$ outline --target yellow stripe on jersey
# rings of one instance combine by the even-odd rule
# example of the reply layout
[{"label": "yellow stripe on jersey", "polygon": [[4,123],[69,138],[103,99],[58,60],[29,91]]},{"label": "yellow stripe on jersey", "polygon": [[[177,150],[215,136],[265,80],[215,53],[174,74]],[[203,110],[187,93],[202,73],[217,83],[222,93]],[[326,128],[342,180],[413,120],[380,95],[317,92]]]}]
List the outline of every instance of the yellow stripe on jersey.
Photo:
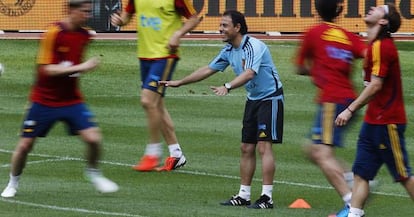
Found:
[{"label": "yellow stripe on jersey", "polygon": [[194,8],[192,3],[188,0],[183,0],[184,3],[189,11],[192,15],[196,14],[196,12]]},{"label": "yellow stripe on jersey", "polygon": [[323,32],[322,36],[321,36],[323,40],[328,41],[330,41],[344,44],[349,45],[353,44],[352,43],[349,39],[345,32],[340,29],[333,28],[329,28],[331,29],[328,29],[324,32]]},{"label": "yellow stripe on jersey", "polygon": [[381,60],[381,48],[380,50],[381,45],[381,41],[379,40],[378,40],[374,42],[372,46],[372,70],[371,75],[375,75],[378,76],[380,72]]},{"label": "yellow stripe on jersey", "polygon": [[404,159],[398,134],[397,127],[395,124],[388,124],[387,127],[388,132],[390,139],[391,146],[393,154],[395,161],[396,169],[399,175],[403,177],[407,177],[408,175],[405,169],[404,163]]},{"label": "yellow stripe on jersey", "polygon": [[37,58],[37,64],[51,64],[53,60],[54,56],[53,51],[56,49],[52,49],[55,45],[57,34],[61,31],[60,27],[55,25],[47,30],[44,34],[42,39],[40,43],[40,47]]},{"label": "yellow stripe on jersey", "polygon": [[333,132],[334,128],[333,126],[336,110],[336,104],[332,103],[323,103],[323,117],[324,119],[322,121],[322,142],[325,144],[333,144]]},{"label": "yellow stripe on jersey", "polygon": [[[167,79],[172,71],[173,64],[175,61],[176,60],[172,58],[168,58],[167,61],[166,65],[164,69],[164,71],[162,75],[162,79],[160,80],[167,80]],[[163,85],[158,85],[157,91],[158,93],[162,93],[165,88],[165,86]]]}]

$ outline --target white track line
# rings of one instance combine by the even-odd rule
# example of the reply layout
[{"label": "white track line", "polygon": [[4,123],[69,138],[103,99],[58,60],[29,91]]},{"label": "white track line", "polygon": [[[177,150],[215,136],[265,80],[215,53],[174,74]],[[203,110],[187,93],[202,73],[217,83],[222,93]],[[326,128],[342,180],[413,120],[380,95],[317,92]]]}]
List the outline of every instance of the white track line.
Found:
[{"label": "white track line", "polygon": [[[178,170],[173,172],[195,175],[215,177],[231,179],[239,179],[239,176],[224,175],[220,174],[215,174],[204,172],[199,171],[183,170]],[[277,184],[282,184],[295,186],[311,188],[320,189],[330,189],[328,190],[334,189],[330,186],[326,186],[303,183],[286,181],[273,181]],[[51,161],[61,161],[65,160],[72,161],[85,161],[85,159],[80,158],[76,158],[65,156],[66,157],[41,154],[32,153],[28,155],[49,158],[54,158],[55,160],[52,159],[44,160],[44,162]],[[374,191],[373,194],[388,196],[401,197],[408,197],[408,195],[393,193],[382,192]],[[122,166],[126,166],[130,167],[134,165],[124,163],[107,161],[98,161],[103,164]],[[7,153],[13,153],[13,151],[2,149],[0,149],[0,152]],[[262,180],[255,178],[254,180],[259,182]],[[37,161],[34,163],[39,163],[42,161]],[[0,165],[0,167],[5,167],[5,165]]]},{"label": "white track line", "polygon": [[22,205],[35,207],[49,209],[53,210],[66,211],[82,213],[94,214],[99,215],[116,216],[135,217],[143,217],[145,216],[131,214],[125,213],[109,212],[93,210],[90,210],[78,208],[62,207],[49,205],[37,204],[38,203],[25,202],[12,199],[8,199],[0,198],[0,201],[10,203]]},{"label": "white track line", "polygon": [[[93,214],[99,215],[112,216],[139,217],[146,217],[144,216],[126,213],[108,212],[104,211],[92,210],[78,208],[64,207],[49,205],[20,201],[17,200],[0,198],[0,201],[4,202],[17,204],[48,209],[62,211]],[[34,156],[48,158],[53,158],[55,159],[50,159],[34,161],[28,161],[27,164],[36,164],[48,162],[63,161],[85,161],[85,159],[79,158],[57,156],[42,154],[31,153],[30,156]],[[188,174],[215,177],[233,179],[239,179],[239,177],[235,176],[215,174],[203,172],[195,171],[182,170],[178,170],[174,172],[176,172]],[[331,187],[301,183],[292,182],[284,181],[274,181],[274,183],[306,187],[310,188],[325,189],[334,189]],[[123,163],[106,161],[100,161],[100,163],[105,164],[120,166],[132,166],[131,164],[127,164]],[[388,196],[403,197],[407,197],[409,196],[399,194],[380,192],[372,192],[376,194]],[[13,153],[13,151],[2,149],[0,149],[0,152],[5,153]],[[9,167],[11,164],[3,164],[5,165],[0,165],[0,167]],[[260,179],[254,179],[254,181],[261,181]]]}]

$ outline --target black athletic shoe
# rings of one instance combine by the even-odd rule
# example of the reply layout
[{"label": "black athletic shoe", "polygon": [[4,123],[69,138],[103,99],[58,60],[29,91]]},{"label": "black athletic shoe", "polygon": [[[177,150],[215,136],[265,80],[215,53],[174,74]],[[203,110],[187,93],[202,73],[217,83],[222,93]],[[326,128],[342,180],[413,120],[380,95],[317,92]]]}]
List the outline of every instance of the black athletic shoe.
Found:
[{"label": "black athletic shoe", "polygon": [[251,204],[250,200],[248,200],[244,199],[237,195],[232,196],[229,200],[219,203],[222,205],[227,206],[247,206]]},{"label": "black athletic shoe", "polygon": [[261,197],[257,200],[256,200],[254,204],[247,206],[247,208],[258,209],[273,209],[273,202],[271,198],[266,195],[261,195]]}]

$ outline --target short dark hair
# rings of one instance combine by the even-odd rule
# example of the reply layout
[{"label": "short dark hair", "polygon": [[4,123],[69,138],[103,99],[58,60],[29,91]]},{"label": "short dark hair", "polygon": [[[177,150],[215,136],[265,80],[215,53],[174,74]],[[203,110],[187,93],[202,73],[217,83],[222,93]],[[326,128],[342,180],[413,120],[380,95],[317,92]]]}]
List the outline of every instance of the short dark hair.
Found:
[{"label": "short dark hair", "polygon": [[388,20],[389,24],[387,26],[388,29],[387,29],[390,33],[394,33],[397,32],[401,25],[401,18],[400,14],[393,3],[387,3],[384,5],[387,5],[389,10],[388,13],[389,14],[386,14],[384,18]]},{"label": "short dark hair", "polygon": [[341,14],[343,8],[338,4],[343,2],[343,0],[316,0],[315,3],[315,7],[319,15],[324,21],[331,22],[337,17]]},{"label": "short dark hair", "polygon": [[78,8],[82,6],[84,4],[92,4],[92,0],[68,0],[68,4],[69,8]]},{"label": "short dark hair", "polygon": [[240,24],[240,32],[243,36],[244,35],[248,33],[248,28],[246,22],[245,17],[241,12],[234,10],[228,10],[223,13],[223,16],[229,16],[232,18],[232,22],[235,27],[238,24]]}]

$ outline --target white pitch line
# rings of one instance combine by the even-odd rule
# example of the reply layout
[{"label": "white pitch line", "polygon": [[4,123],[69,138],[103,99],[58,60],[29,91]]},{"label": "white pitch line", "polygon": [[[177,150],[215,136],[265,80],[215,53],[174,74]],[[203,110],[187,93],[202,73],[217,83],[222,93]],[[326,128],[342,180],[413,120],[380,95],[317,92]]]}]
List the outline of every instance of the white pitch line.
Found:
[{"label": "white pitch line", "polygon": [[0,198],[1,201],[16,204],[41,208],[56,210],[62,211],[66,211],[84,213],[101,215],[114,216],[136,217],[144,217],[146,216],[137,215],[126,213],[109,212],[93,210],[84,209],[78,208],[64,207],[48,205],[34,203],[21,201],[16,201],[18,200]]},{"label": "white pitch line", "polygon": [[[65,158],[61,158],[59,159],[48,159],[44,160],[32,161],[28,161],[27,164],[39,164],[47,162],[51,162],[66,161],[70,159]],[[4,164],[0,166],[0,168],[7,168],[11,166],[10,164]]]},{"label": "white pitch line", "polygon": [[[231,179],[239,179],[239,177],[237,176],[226,175],[209,173],[205,172],[198,171],[184,170],[178,170],[173,172],[195,175],[215,177]],[[318,189],[323,189],[330,190],[334,188],[330,186],[328,186],[317,185],[304,183],[285,181],[279,181],[275,180],[274,183],[278,184],[282,184],[295,186],[311,188]],[[53,158],[65,160],[78,161],[85,161],[84,159],[80,158],[67,157],[57,156],[42,154],[31,153],[28,155],[49,158]],[[408,197],[408,195],[399,194],[395,193],[391,193],[374,191],[370,193],[386,196],[403,197]],[[106,161],[98,161],[101,163],[111,165],[122,166],[126,166],[130,167],[134,165],[125,163]],[[7,153],[13,153],[13,151],[8,150],[0,149],[0,152]],[[256,181],[260,182],[262,180],[256,178],[252,180]]]}]

